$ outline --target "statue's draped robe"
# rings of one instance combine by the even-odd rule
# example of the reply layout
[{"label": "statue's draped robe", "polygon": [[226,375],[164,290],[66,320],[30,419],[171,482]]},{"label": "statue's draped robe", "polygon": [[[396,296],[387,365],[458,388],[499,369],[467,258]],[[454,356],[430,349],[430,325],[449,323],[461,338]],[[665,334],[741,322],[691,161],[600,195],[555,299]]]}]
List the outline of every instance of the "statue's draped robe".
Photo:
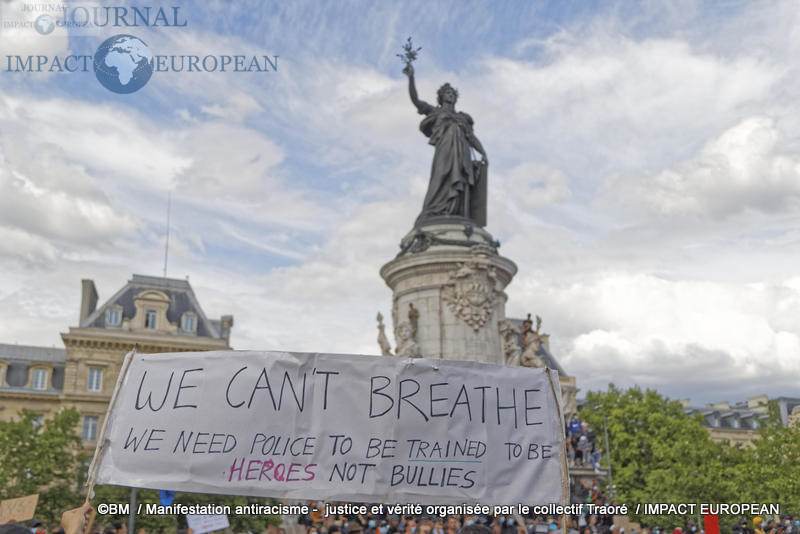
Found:
[{"label": "statue's draped robe", "polygon": [[433,216],[454,215],[471,217],[469,206],[465,203],[467,191],[474,190],[477,179],[477,173],[472,161],[469,140],[472,135],[472,118],[467,114],[429,105],[423,102],[418,111],[426,116],[420,124],[420,129],[429,139],[429,143],[435,147],[429,184],[422,211],[417,221]]}]

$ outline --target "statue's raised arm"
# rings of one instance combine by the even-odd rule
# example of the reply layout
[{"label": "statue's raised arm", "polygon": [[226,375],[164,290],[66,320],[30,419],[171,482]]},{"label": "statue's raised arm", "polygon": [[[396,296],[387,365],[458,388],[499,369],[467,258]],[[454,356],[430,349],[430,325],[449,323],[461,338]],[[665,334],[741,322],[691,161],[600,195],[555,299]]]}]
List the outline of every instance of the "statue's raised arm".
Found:
[{"label": "statue's raised arm", "polygon": [[420,114],[429,114],[433,109],[433,105],[419,99],[415,83],[413,65],[409,62],[403,70],[403,72],[408,76],[409,82],[409,92],[410,98]]}]

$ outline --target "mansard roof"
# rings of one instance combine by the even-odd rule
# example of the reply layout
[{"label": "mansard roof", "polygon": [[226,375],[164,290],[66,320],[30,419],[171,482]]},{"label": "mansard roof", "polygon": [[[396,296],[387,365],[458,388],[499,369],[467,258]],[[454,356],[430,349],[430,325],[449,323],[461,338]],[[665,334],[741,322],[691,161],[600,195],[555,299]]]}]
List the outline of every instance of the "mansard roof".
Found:
[{"label": "mansard roof", "polygon": [[16,361],[34,363],[44,363],[63,364],[66,356],[66,350],[62,348],[53,348],[12,344],[4,344],[0,343],[0,360],[4,360],[10,362]]},{"label": "mansard roof", "polygon": [[[0,389],[4,390],[27,391],[39,394],[55,394],[63,389],[64,373],[64,367],[66,355],[66,350],[62,348],[53,348],[11,344],[0,344],[0,359],[8,364],[3,377],[0,381]],[[52,369],[51,388],[47,390],[34,390],[28,387],[30,369],[38,364],[43,364]]]},{"label": "mansard roof", "polygon": [[183,314],[187,312],[193,312],[198,318],[197,336],[219,339],[223,339],[220,321],[208,319],[200,306],[191,286],[187,280],[166,278],[134,274],[132,278],[115,294],[86,318],[80,325],[81,328],[106,328],[106,312],[109,308],[116,307],[121,308],[123,319],[132,319],[136,312],[134,298],[144,291],[155,290],[165,294],[169,299],[169,305],[167,311],[167,319],[172,323],[179,324]]}]

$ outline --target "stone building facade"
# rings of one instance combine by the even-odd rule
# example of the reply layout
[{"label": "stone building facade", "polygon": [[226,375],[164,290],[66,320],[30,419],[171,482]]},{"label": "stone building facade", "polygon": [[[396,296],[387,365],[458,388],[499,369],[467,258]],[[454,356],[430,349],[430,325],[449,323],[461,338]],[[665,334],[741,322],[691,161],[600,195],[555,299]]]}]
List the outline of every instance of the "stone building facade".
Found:
[{"label": "stone building facade", "polygon": [[134,275],[125,285],[98,308],[98,294],[93,280],[83,280],[79,323],[61,335],[65,349],[0,344],[0,420],[14,419],[22,408],[30,409],[45,418],[64,407],[76,407],[80,414],[80,431],[86,448],[93,448],[125,354],[135,347],[137,351],[147,353],[228,350],[233,317],[229,315],[216,319],[207,318],[187,280]]}]

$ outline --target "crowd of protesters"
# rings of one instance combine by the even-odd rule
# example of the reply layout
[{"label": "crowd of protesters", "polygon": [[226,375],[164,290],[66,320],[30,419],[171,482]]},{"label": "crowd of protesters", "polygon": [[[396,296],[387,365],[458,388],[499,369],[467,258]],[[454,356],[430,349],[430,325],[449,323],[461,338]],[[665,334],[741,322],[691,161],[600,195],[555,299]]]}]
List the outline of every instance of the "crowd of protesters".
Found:
[{"label": "crowd of protesters", "polygon": [[[368,513],[348,516],[342,515],[316,519],[311,516],[300,517],[300,523],[306,526],[306,534],[458,534],[464,526],[481,525],[487,527],[492,534],[547,534],[548,532],[561,530],[561,518],[552,516],[484,515],[450,515],[445,517],[424,515],[412,516]],[[576,532],[577,522],[573,525],[568,518],[567,528]],[[593,518],[594,523],[598,520]]]},{"label": "crowd of protesters", "polygon": [[[625,527],[615,526],[614,516],[589,514],[558,516],[526,515],[450,515],[446,516],[426,515],[396,515],[369,511],[364,514],[338,515],[324,516],[320,513],[300,516],[298,522],[305,534],[558,534],[565,530],[569,534],[671,534],[697,534],[706,534],[692,520],[687,521],[683,527],[663,529],[659,526],[625,532]],[[800,519],[796,516],[782,515],[775,519],[754,518],[751,526],[744,520],[734,526],[732,534],[800,534]],[[60,525],[52,528],[51,534],[84,534],[91,508],[88,503],[81,507],[65,512]],[[600,505],[617,503],[607,498],[597,484],[597,478],[590,481],[578,481],[572,488],[573,497],[585,502]],[[46,532],[38,522],[31,522],[27,525],[15,524],[0,525],[0,534],[42,534]],[[104,530],[104,534],[126,534],[125,524],[115,524]],[[267,534],[287,534],[283,528],[273,526],[268,529]],[[323,503],[309,502],[310,508],[323,509]]]},{"label": "crowd of protesters", "polygon": [[[303,526],[306,534],[559,534],[565,530],[569,534],[705,534],[704,530],[690,520],[681,527],[662,528],[658,526],[625,532],[625,527],[615,526],[614,515],[588,514],[588,509],[584,507],[585,512],[580,515],[552,516],[531,515],[451,515],[444,517],[429,515],[394,515],[387,513],[373,513],[331,516],[325,517],[321,514],[313,514],[299,517],[298,523]],[[731,534],[800,534],[800,518],[783,515],[777,520],[765,520],[757,516],[749,527],[747,521],[742,521],[735,526]],[[615,501],[606,495],[597,478],[574,481],[571,487],[572,503],[589,503],[597,505],[617,505]],[[323,509],[323,503],[309,502],[312,508]]]},{"label": "crowd of protesters", "polygon": [[[386,512],[332,516],[325,517],[321,514],[311,514],[300,517],[297,522],[305,527],[305,534],[459,534],[464,528],[463,534],[534,534],[559,534],[565,526],[568,534],[608,534],[614,532],[613,516],[607,515],[546,516],[530,514],[526,516],[518,515],[451,515],[444,517],[433,515],[393,515]],[[611,504],[600,487],[597,478],[589,482],[581,482],[572,488],[572,495],[578,497],[582,503],[590,503],[600,505]],[[322,503],[309,502],[312,508],[323,509]],[[485,527],[489,530],[482,529],[465,529],[474,525]]]},{"label": "crowd of protesters", "polygon": [[[15,529],[1,528],[6,525],[0,525],[0,534],[49,534],[67,534],[62,524],[52,525],[48,530],[38,519],[32,519],[23,524],[17,523],[12,523]],[[91,522],[90,530],[84,534],[127,534],[127,527],[126,523],[120,521],[116,521],[105,525],[98,522]],[[140,529],[138,534],[147,534],[144,530]]]},{"label": "crowd of protesters", "polygon": [[569,465],[571,467],[592,467],[596,473],[600,473],[600,462],[603,451],[598,442],[597,437],[593,429],[584,421],[579,420],[576,414],[567,424],[567,450]]}]

